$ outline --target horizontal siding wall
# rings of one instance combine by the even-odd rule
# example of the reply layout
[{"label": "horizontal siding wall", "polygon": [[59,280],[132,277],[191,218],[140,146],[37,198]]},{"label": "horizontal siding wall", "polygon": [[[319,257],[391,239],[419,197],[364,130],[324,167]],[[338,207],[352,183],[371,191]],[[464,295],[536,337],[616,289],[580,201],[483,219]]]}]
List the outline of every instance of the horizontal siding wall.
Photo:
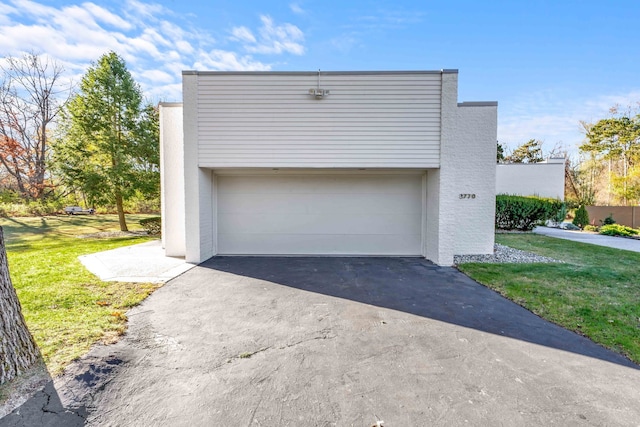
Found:
[{"label": "horizontal siding wall", "polygon": [[309,89],[317,87],[318,73],[224,73],[204,72],[197,75],[199,163],[201,167],[219,168],[234,167],[384,167],[431,168],[439,166],[440,150],[440,112],[441,74],[432,72],[364,73],[320,73],[320,88],[329,90],[330,94],[319,100],[308,94]]}]

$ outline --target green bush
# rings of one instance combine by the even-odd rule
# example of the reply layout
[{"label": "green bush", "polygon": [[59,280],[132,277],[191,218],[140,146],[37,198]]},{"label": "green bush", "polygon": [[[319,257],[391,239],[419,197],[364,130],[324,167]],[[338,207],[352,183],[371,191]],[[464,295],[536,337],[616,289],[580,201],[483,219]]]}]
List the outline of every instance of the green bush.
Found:
[{"label": "green bush", "polygon": [[610,224],[608,225],[604,225],[600,228],[599,233],[604,235],[615,236],[632,236],[639,235],[640,231],[627,226],[616,224]]},{"label": "green bush", "polygon": [[555,218],[552,219],[558,224],[562,223],[566,218],[568,212],[566,203],[563,203],[557,212]]},{"label": "green bush", "polygon": [[9,189],[3,189],[1,190],[0,191],[0,202],[3,203],[19,203],[20,201],[20,195],[16,191]]},{"label": "green bush", "polygon": [[584,205],[582,205],[575,211],[575,216],[573,220],[573,224],[581,228],[583,228],[587,225],[589,225],[589,216],[587,211]]},{"label": "green bush", "polygon": [[145,230],[148,234],[153,235],[157,235],[161,233],[161,217],[151,217],[140,220],[139,223]]},{"label": "green bush", "polygon": [[560,200],[535,197],[531,197],[508,195],[496,195],[496,210],[495,225],[497,229],[516,230],[530,231],[536,224],[542,224],[546,221],[551,220],[556,220],[558,217],[563,216],[562,211],[564,205]]},{"label": "green bush", "polygon": [[610,215],[608,216],[602,221],[603,225],[608,225],[615,224],[616,222],[613,218],[612,214],[608,214]]},{"label": "green bush", "polygon": [[586,225],[584,228],[585,231],[597,232],[599,228],[594,225]]}]

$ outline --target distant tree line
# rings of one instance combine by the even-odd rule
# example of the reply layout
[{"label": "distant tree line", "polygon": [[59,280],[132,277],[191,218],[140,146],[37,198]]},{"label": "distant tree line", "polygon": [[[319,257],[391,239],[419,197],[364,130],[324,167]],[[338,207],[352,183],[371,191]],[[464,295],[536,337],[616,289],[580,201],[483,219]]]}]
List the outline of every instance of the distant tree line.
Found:
[{"label": "distant tree line", "polygon": [[0,86],[0,201],[48,203],[54,201],[115,209],[119,215],[121,229],[126,231],[125,204],[133,199],[144,200],[159,200],[159,122],[157,109],[143,98],[142,91],[129,72],[123,59],[114,52],[108,52],[90,66],[76,89],[63,80],[64,69],[53,60],[31,53],[18,58],[6,57],[0,63],[2,82]]},{"label": "distant tree line", "polygon": [[611,116],[592,123],[580,122],[586,138],[580,146],[577,158],[571,159],[564,149],[556,147],[548,153],[543,154],[541,141],[532,139],[509,152],[502,144],[498,143],[497,150],[497,163],[537,163],[548,157],[565,157],[565,199],[571,207],[586,205],[619,205],[623,206],[640,204],[640,103],[635,107],[621,108],[617,106],[610,109]]}]

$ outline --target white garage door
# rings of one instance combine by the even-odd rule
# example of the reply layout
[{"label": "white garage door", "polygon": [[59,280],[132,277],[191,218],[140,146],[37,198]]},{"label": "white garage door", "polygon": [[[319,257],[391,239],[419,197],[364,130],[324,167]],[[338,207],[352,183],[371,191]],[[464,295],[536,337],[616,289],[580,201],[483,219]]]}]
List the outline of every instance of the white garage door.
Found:
[{"label": "white garage door", "polygon": [[275,175],[248,176],[220,175],[217,181],[218,254],[286,254],[309,255],[420,255],[422,213],[421,178],[420,174],[402,175],[298,175]]}]

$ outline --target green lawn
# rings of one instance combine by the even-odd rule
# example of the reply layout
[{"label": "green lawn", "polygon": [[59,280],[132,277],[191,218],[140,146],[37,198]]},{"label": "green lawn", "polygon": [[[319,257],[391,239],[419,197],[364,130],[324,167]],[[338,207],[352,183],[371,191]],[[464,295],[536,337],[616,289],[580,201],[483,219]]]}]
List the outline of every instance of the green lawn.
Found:
[{"label": "green lawn", "polygon": [[625,355],[640,364],[640,253],[636,253],[531,234],[497,234],[496,243],[562,260],[565,264],[462,264],[458,268],[471,277],[544,318],[588,337],[594,341]]},{"label": "green lawn", "polygon": [[[98,341],[112,342],[126,329],[126,310],[137,304],[156,289],[158,285],[111,282],[102,282],[86,270],[78,260],[78,256],[151,240],[145,236],[123,237],[106,239],[77,237],[82,235],[119,230],[117,215],[98,215],[94,216],[57,216],[22,218],[0,218],[0,224],[3,228],[12,281],[17,291],[28,326],[40,348],[50,373],[57,376],[69,362],[87,352],[91,345]],[[137,221],[150,215],[126,215],[130,230],[142,230]]]}]

